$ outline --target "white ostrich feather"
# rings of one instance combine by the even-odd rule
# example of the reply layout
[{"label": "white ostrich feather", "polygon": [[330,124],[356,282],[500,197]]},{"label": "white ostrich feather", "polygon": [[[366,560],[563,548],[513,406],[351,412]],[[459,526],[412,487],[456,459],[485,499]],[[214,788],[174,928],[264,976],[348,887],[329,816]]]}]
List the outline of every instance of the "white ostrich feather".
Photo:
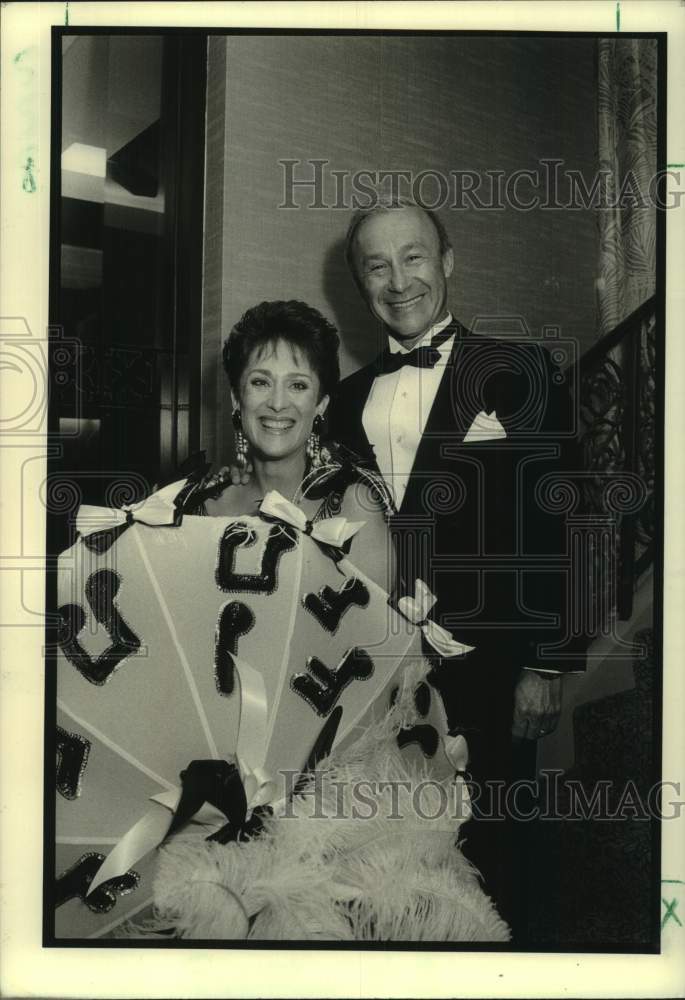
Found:
[{"label": "white ostrich feather", "polygon": [[[424,663],[406,677],[392,710],[340,750],[335,750],[326,765],[293,799],[287,814],[267,817],[260,835],[246,842],[226,844],[176,839],[160,850],[154,888],[154,917],[142,926],[128,925],[125,936],[154,937],[160,934],[199,939],[410,941],[508,941],[510,931],[480,887],[479,876],[456,845],[460,822],[449,811],[436,820],[424,818],[439,812],[441,793],[429,784],[422,801],[424,814],[406,808],[399,820],[394,812],[390,788],[377,790],[378,782],[407,782],[412,790],[431,775],[425,764],[410,767],[395,743],[398,730],[416,719],[412,692]],[[353,788],[358,781],[369,781],[370,818],[353,818]]]}]

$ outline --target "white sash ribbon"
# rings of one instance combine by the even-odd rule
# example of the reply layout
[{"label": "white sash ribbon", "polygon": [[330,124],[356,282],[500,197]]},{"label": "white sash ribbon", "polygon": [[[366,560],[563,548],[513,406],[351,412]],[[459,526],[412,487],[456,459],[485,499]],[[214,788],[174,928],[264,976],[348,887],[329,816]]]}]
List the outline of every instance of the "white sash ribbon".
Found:
[{"label": "white sash ribbon", "polygon": [[415,597],[406,596],[399,599],[397,606],[400,613],[412,623],[419,626],[429,644],[444,658],[454,657],[472,651],[475,647],[460,643],[444,628],[428,618],[429,614],[437,600],[423,581],[418,578],[415,583]]},{"label": "white sash ribbon", "polygon": [[264,766],[267,749],[268,706],[263,675],[246,662],[234,656],[233,659],[238,677],[240,690],[240,714],[236,756],[246,796],[248,815],[255,807],[272,803],[278,787],[276,782]]},{"label": "white sash ribbon", "polygon": [[76,528],[84,538],[97,532],[122,526],[132,521],[151,526],[168,526],[174,524],[176,511],[175,500],[188,481],[184,479],[173,483],[157,491],[138,503],[124,506],[118,509],[87,505],[80,505],[76,517]]},{"label": "white sash ribbon", "polygon": [[[263,677],[246,662],[233,657],[240,686],[241,707],[236,757],[247,801],[247,816],[255,807],[273,803],[278,789],[277,783],[264,767],[268,713],[266,693]],[[181,788],[175,788],[150,797],[153,807],[132,827],[126,832],[101,865],[88,889],[89,894],[103,883],[124,873],[163,841],[181,797]],[[226,824],[226,818],[222,812],[206,802],[189,822],[211,827],[211,833]]]},{"label": "white sash ribbon", "polygon": [[303,511],[293,503],[284,498],[278,491],[272,490],[266,494],[259,509],[262,514],[275,518],[291,525],[303,533],[308,534],[317,542],[340,548],[362,528],[366,522],[350,522],[344,517],[333,517],[314,522],[309,521]]}]

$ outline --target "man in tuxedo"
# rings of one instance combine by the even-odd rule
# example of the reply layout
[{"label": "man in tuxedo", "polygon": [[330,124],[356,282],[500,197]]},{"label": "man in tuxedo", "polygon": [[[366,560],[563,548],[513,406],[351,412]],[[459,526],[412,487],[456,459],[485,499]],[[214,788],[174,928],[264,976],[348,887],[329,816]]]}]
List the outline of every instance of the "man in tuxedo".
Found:
[{"label": "man in tuxedo", "polygon": [[469,742],[475,818],[467,827],[465,850],[485,877],[485,884],[505,917],[515,923],[512,881],[514,839],[504,815],[524,803],[502,798],[512,784],[512,738],[534,740],[554,730],[560,712],[563,671],[583,669],[582,656],[572,660],[565,634],[568,593],[562,565],[565,548],[564,522],[554,508],[553,489],[562,471],[563,448],[573,429],[562,373],[556,371],[545,348],[531,339],[520,343],[474,335],[453,317],[447,304],[447,280],[454,267],[454,253],[439,217],[413,201],[395,200],[355,213],[348,231],[346,256],[359,292],[387,335],[387,347],[378,358],[343,381],[329,408],[330,435],[381,472],[393,495],[397,512],[390,522],[405,590],[412,591],[416,577],[424,580],[438,600],[431,615],[474,651],[456,659],[434,660],[429,680],[442,697],[451,731],[463,733]]}]

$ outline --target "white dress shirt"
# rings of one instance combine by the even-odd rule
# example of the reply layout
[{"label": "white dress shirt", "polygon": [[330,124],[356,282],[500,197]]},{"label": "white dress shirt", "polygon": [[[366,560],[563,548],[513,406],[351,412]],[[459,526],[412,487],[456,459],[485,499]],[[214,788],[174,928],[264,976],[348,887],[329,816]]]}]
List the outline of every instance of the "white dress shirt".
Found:
[{"label": "white dress shirt", "polygon": [[[439,346],[440,358],[434,368],[422,368],[407,364],[394,372],[377,376],[372,385],[362,416],[363,425],[368,439],[374,450],[378,467],[393,495],[398,511],[402,503],[419,445],[441,380],[452,351],[454,340],[454,334]],[[429,329],[416,347],[429,345],[432,338],[453,320],[449,313],[446,318]],[[410,351],[389,336],[389,350],[393,353]],[[559,673],[558,669],[534,667],[529,669],[552,676]]]},{"label": "white dress shirt", "polygon": [[[399,510],[405,494],[417,451],[442,377],[454,344],[454,334],[439,346],[440,358],[434,368],[422,368],[407,364],[394,372],[377,376],[372,385],[362,416],[362,421],[368,440],[374,449],[378,467],[394,497],[396,506]],[[453,321],[449,313],[446,318],[429,329],[419,343],[413,345],[413,349],[419,346],[428,346],[433,337]],[[389,336],[389,350],[393,353],[409,353],[408,349]]]}]

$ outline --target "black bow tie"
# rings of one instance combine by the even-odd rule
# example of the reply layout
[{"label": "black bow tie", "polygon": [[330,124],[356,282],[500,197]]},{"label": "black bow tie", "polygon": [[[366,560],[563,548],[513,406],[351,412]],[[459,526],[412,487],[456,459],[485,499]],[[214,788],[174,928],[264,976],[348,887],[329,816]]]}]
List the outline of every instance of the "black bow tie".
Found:
[{"label": "black bow tie", "polygon": [[379,371],[380,375],[396,372],[405,365],[409,365],[420,368],[434,368],[441,356],[439,348],[454,332],[454,327],[451,322],[447,327],[436,334],[432,339],[429,345],[423,345],[408,352],[401,352],[391,353],[389,349],[385,350],[378,360]]}]

